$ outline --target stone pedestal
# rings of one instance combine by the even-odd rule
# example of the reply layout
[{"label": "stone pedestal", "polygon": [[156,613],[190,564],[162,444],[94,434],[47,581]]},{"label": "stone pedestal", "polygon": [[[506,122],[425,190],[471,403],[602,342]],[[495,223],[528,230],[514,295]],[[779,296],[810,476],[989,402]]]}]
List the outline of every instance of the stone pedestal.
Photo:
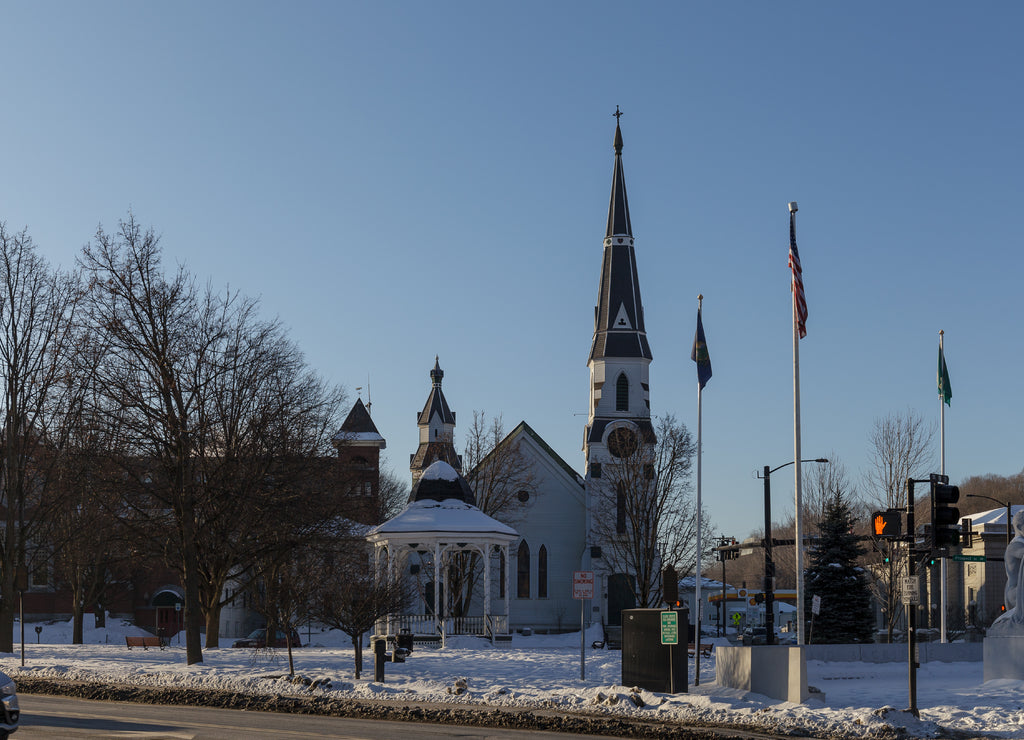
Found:
[{"label": "stone pedestal", "polygon": [[984,681],[999,679],[1007,679],[1024,680],[1024,633],[1015,635],[1006,635],[988,636],[984,639],[983,654],[983,675]]},{"label": "stone pedestal", "polygon": [[717,681],[719,685],[751,691],[774,698],[795,703],[806,702],[810,695],[807,684],[806,661],[802,647],[774,645],[770,646],[734,647],[719,646],[715,647]]}]

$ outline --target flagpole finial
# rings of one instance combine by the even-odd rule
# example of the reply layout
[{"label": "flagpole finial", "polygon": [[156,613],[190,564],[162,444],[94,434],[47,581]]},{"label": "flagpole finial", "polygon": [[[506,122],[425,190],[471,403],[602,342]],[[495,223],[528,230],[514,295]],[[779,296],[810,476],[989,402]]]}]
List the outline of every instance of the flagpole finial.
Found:
[{"label": "flagpole finial", "polygon": [[944,335],[944,330],[939,329],[941,330],[939,332],[940,336]]},{"label": "flagpole finial", "polygon": [[798,211],[798,209],[797,202],[793,201],[788,203],[788,206],[790,213],[794,213]]}]

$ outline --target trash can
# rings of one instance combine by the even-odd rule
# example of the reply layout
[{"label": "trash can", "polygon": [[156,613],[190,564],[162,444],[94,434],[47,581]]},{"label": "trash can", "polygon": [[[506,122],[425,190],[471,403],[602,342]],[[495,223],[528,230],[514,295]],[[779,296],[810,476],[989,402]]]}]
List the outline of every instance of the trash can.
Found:
[{"label": "trash can", "polygon": [[396,642],[397,648],[404,649],[411,653],[413,651],[414,643],[413,636],[408,629],[403,628],[396,638]]},{"label": "trash can", "polygon": [[384,682],[384,666],[386,659],[386,641],[384,637],[373,638],[372,644],[374,656],[374,681],[379,682]]}]

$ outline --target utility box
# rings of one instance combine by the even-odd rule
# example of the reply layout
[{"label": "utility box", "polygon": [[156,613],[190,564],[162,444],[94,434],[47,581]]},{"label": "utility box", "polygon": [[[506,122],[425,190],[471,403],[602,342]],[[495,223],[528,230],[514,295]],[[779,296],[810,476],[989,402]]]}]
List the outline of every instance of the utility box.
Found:
[{"label": "utility box", "polygon": [[[687,608],[675,608],[670,610],[654,609],[631,609],[622,611],[622,686],[638,686],[651,691],[667,693],[684,693],[688,691],[688,657],[689,613]],[[662,614],[666,611],[676,612],[679,643],[674,645],[662,644]]]}]

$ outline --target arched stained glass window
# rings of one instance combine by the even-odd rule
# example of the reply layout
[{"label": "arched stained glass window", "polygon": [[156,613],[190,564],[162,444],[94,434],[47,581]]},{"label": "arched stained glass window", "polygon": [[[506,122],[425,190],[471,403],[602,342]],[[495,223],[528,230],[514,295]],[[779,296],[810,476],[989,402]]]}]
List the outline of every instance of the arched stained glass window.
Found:
[{"label": "arched stained glass window", "polygon": [[517,598],[521,598],[526,599],[530,598],[530,553],[528,545],[524,539],[519,545],[517,557]]},{"label": "arched stained glass window", "polygon": [[538,552],[538,598],[547,598],[548,594],[548,553],[545,545],[542,545]]}]

